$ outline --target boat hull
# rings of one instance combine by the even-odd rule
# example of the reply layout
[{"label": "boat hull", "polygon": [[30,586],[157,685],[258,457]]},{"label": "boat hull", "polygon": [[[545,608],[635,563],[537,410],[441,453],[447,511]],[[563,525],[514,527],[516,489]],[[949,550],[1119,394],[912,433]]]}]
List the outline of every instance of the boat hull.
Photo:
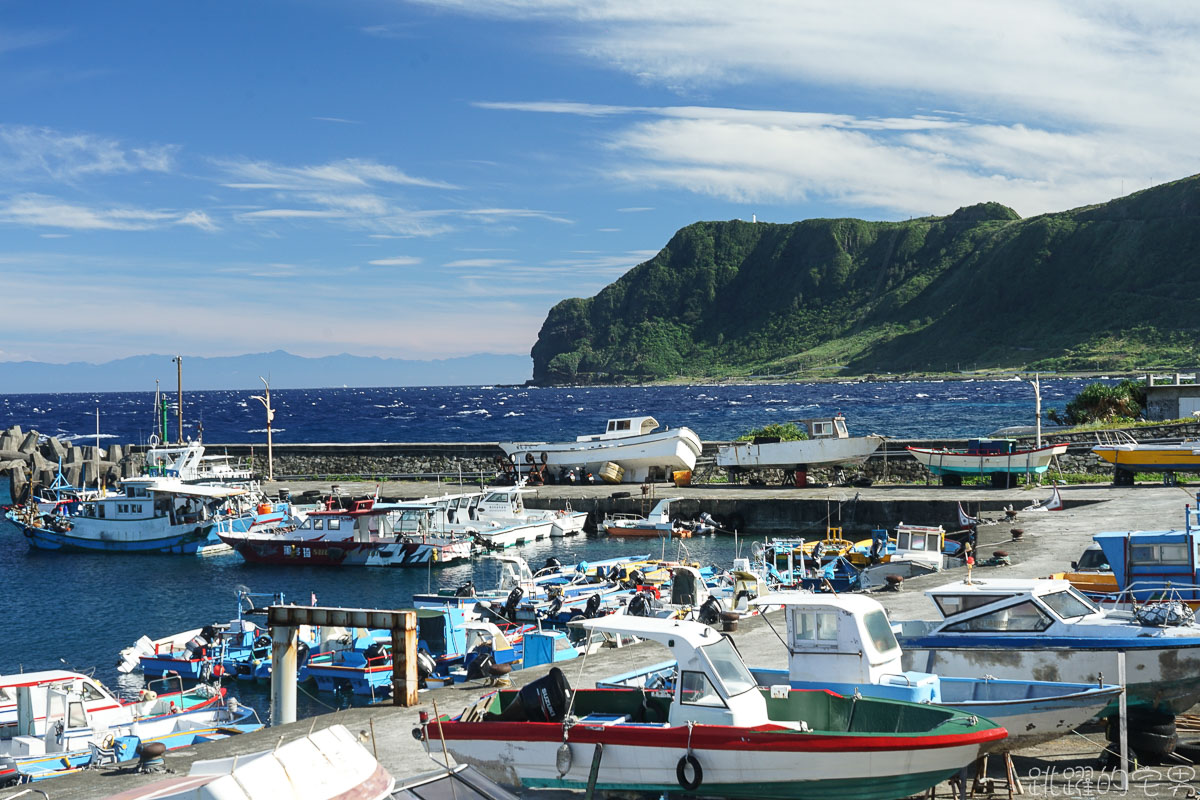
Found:
[{"label": "boat hull", "polygon": [[77,535],[74,530],[64,532],[25,525],[21,526],[31,548],[42,550],[64,552],[106,552],[195,554],[206,542],[213,523],[174,530],[167,528],[141,532],[135,536],[127,537],[101,530],[95,535]]},{"label": "boat hull", "polygon": [[350,540],[331,541],[317,540],[286,540],[222,534],[221,539],[230,545],[250,563],[332,566],[371,566],[404,567],[448,563],[470,557],[470,543],[465,541],[448,545],[418,542],[358,542]]},{"label": "boat hull", "polygon": [[[1118,680],[1118,647],[1102,648],[1080,641],[1077,646],[1047,648],[1017,637],[995,646],[958,647],[940,640],[936,645],[924,646],[918,642],[900,640],[904,650],[902,660],[905,669],[935,673],[946,676],[969,677],[987,674],[1003,680],[1033,680],[1099,684]],[[1161,646],[1125,648],[1128,701],[1129,708],[1173,714],[1185,713],[1200,700],[1200,645],[1180,645],[1167,639]],[[1099,714],[1107,717],[1116,712],[1117,704],[1114,698]]]},{"label": "boat hull", "polygon": [[909,447],[908,451],[917,461],[923,464],[935,475],[1023,474],[1027,473],[1040,474],[1046,472],[1053,458],[1066,452],[1069,445],[1061,444],[1040,449],[993,455],[970,454],[960,451],[937,450]]},{"label": "boat hull", "polygon": [[554,524],[554,519],[545,519],[525,524],[518,524],[500,528],[484,528],[476,534],[479,541],[486,547],[490,549],[505,549],[510,547],[519,546],[548,538],[552,535]]},{"label": "boat hull", "polygon": [[1154,472],[1200,472],[1200,442],[1190,442],[1182,445],[1148,446],[1097,446],[1091,450],[1103,461],[1129,471]]},{"label": "boat hull", "polygon": [[717,465],[728,468],[792,468],[805,465],[861,464],[873,454],[884,441],[884,437],[874,435],[863,437],[816,439],[756,444],[749,442],[736,442],[718,448]]},{"label": "boat hull", "polygon": [[[559,778],[555,757],[563,739],[561,725],[547,723],[544,740],[514,740],[511,724],[454,723],[443,726],[447,747],[457,761],[472,764],[500,782],[532,788],[582,789],[587,785],[595,744],[604,743],[596,789],[680,794],[677,766],[689,750],[702,767],[702,782],[696,794],[736,798],[792,798],[796,800],[826,800],[830,797],[864,800],[907,797],[946,779],[978,755],[979,743],[957,745],[948,741],[919,750],[911,737],[880,738],[814,734],[768,733],[716,726],[695,726],[690,747],[688,727],[638,726],[631,730],[581,724],[570,729],[571,768]],[[470,726],[475,739],[457,738],[459,727]]]},{"label": "boat hull", "polygon": [[703,448],[699,437],[687,427],[627,437],[586,441],[547,443],[511,442],[500,443],[501,448],[513,461],[521,472],[528,468],[527,455],[532,458],[534,464],[545,464],[556,469],[569,469],[580,468],[597,476],[607,462],[615,462],[624,468],[623,483],[641,483],[648,479],[651,468],[658,467],[664,470],[663,480],[669,480],[673,471],[692,470]]}]

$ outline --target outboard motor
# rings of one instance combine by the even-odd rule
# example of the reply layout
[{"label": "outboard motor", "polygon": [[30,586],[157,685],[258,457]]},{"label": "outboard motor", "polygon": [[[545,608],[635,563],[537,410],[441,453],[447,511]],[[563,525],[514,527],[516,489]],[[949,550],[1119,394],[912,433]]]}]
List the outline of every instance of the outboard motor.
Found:
[{"label": "outboard motor", "polygon": [[584,614],[586,618],[593,618],[597,616],[601,605],[601,597],[597,594],[592,594],[588,599],[585,608]]},{"label": "outboard motor", "polygon": [[465,598],[476,597],[476,592],[472,581],[466,581],[455,590],[455,597]]},{"label": "outboard motor", "polygon": [[523,589],[519,587],[515,587],[509,594],[502,611],[503,615],[512,621],[516,620],[517,607],[522,599],[524,593]]},{"label": "outboard motor", "polygon": [[375,641],[364,651],[364,655],[370,666],[379,666],[391,662],[384,644],[381,642]]},{"label": "outboard motor", "polygon": [[296,662],[298,667],[306,664],[310,653],[310,649],[308,644],[302,641],[297,643],[296,650]]},{"label": "outboard motor", "polygon": [[563,599],[560,595],[554,597],[551,601],[546,611],[546,616],[551,617],[555,616],[560,613],[563,603]]},{"label": "outboard motor", "polygon": [[571,689],[567,680],[561,669],[554,667],[543,677],[524,686],[510,703],[499,715],[489,714],[485,715],[485,720],[500,720],[514,722],[524,721],[533,722],[560,722],[564,718],[570,703]]},{"label": "outboard motor", "polygon": [[552,557],[547,558],[545,563],[543,569],[557,569],[561,567],[561,562],[556,557],[550,556]]},{"label": "outboard motor", "polygon": [[630,599],[627,609],[627,614],[634,616],[649,616],[650,612],[650,599],[646,592],[639,592]]},{"label": "outboard motor", "polygon": [[426,679],[435,673],[436,667],[436,663],[430,654],[420,649],[417,654],[417,669],[418,685],[423,688],[426,684]]},{"label": "outboard motor", "polygon": [[721,601],[715,597],[711,597],[701,605],[698,614],[698,621],[707,625],[714,625],[719,621],[722,608]]}]

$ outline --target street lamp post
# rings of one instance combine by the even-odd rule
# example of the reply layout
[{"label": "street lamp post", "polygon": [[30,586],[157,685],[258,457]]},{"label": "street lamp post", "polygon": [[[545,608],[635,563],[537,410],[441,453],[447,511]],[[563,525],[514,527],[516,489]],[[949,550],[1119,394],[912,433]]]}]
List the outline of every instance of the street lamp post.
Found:
[{"label": "street lamp post", "polygon": [[272,425],[274,413],[270,400],[270,388],[268,380],[260,376],[260,380],[264,383],[265,389],[265,396],[252,395],[252,398],[260,401],[265,408],[267,420],[268,460],[268,480],[273,481]]}]

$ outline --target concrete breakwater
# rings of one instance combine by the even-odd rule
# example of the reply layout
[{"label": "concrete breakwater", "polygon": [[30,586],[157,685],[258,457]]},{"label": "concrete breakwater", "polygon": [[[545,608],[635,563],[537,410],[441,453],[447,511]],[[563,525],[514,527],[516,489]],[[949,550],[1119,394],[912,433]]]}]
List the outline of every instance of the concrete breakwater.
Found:
[{"label": "concrete breakwater", "polygon": [[[276,444],[273,449],[274,473],[277,478],[297,480],[459,478],[467,482],[489,482],[500,470],[503,453],[495,442],[455,443],[344,443]],[[140,474],[146,446],[113,444],[105,448],[76,445],[15,426],[0,433],[0,476],[8,477],[13,499],[22,500],[32,484],[36,489],[52,486],[61,466],[63,476],[70,485],[114,484],[121,478]],[[827,483],[925,483],[936,479],[906,451],[907,446],[962,447],[964,440],[889,440],[861,467],[810,469],[809,481]],[[729,474],[714,464],[719,442],[707,442],[692,479],[695,484],[714,483],[785,485],[791,482],[791,474],[783,470],[753,470]],[[1072,447],[1058,461],[1063,472],[1112,475],[1112,469],[1090,452],[1098,438],[1094,432],[1043,436],[1043,443],[1068,442]],[[258,474],[267,474],[267,449],[265,444],[207,444],[208,455],[224,455],[251,465]],[[1200,423],[1170,423],[1125,430],[1137,440],[1200,437]],[[1025,444],[1032,445],[1033,437],[1020,437]]]}]

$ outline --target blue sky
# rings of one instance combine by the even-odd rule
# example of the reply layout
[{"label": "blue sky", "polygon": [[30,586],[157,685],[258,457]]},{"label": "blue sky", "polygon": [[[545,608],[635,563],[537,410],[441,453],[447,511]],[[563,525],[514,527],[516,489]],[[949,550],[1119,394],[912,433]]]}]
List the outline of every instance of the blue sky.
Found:
[{"label": "blue sky", "polygon": [[0,360],[98,361],[151,351],[210,356],[281,349],[309,357],[337,353],[432,359],[480,352],[527,353],[549,308],[564,297],[589,296],[662,247],[676,229],[697,220],[741,218],[783,222],[830,215],[900,220],[994,199],[1026,216],[1094,203],[1199,172],[1200,6],[1173,3],[939,2],[785,2],[482,0],[291,2],[0,2]]}]

